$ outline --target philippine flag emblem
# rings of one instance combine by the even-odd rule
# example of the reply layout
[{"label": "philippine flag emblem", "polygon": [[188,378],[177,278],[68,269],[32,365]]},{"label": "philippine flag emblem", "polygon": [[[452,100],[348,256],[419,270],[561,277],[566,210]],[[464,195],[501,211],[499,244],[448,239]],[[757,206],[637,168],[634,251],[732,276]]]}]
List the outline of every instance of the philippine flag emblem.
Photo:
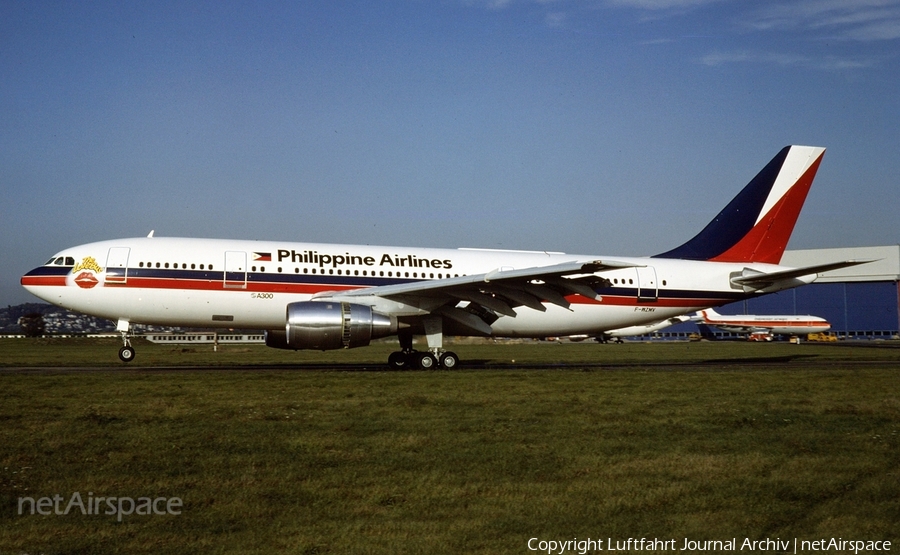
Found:
[{"label": "philippine flag emblem", "polygon": [[271,261],[271,253],[257,252],[253,252],[252,257],[253,261],[266,262]]}]

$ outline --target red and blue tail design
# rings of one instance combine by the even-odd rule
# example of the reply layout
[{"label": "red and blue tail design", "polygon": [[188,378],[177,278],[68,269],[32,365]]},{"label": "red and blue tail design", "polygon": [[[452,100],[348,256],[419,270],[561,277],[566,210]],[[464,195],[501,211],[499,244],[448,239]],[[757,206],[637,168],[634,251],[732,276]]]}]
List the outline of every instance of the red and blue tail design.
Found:
[{"label": "red and blue tail design", "polygon": [[779,263],[821,161],[825,149],[820,147],[796,146],[787,146],[778,153],[722,211],[696,236],[677,248],[654,256],[658,258],[665,258],[730,262],[748,262]]}]

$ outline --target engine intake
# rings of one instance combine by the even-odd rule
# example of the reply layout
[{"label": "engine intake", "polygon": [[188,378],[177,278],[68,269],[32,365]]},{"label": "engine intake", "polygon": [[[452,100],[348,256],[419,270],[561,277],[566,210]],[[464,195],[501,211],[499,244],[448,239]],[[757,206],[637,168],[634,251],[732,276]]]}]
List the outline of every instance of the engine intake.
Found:
[{"label": "engine intake", "polygon": [[271,347],[296,350],[309,349],[328,350],[366,346],[373,339],[390,335],[397,332],[397,320],[374,311],[368,306],[342,302],[324,301],[320,302],[308,301],[287,304],[285,331],[271,330],[266,333],[266,344]]}]

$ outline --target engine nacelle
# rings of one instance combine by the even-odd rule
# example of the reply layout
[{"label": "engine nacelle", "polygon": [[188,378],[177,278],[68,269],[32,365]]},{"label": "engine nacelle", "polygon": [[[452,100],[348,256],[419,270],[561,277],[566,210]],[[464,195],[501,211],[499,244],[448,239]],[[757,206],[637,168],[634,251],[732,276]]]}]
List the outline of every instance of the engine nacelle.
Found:
[{"label": "engine nacelle", "polygon": [[366,346],[373,339],[387,336],[397,332],[397,320],[374,311],[369,306],[336,301],[307,302],[288,303],[286,313],[286,325],[284,330],[269,330],[266,334],[266,344],[270,347],[295,350],[308,349],[328,350]]}]

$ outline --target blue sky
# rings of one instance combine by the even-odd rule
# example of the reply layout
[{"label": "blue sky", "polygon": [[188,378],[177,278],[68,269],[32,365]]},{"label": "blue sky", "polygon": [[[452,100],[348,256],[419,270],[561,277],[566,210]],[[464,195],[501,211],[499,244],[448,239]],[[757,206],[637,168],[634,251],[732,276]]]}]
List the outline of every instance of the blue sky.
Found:
[{"label": "blue sky", "polygon": [[785,144],[810,144],[829,148],[788,248],[898,244],[900,147],[900,0],[794,0],[747,2],[720,0],[414,0],[307,2],[0,2],[0,295],[2,305],[35,300],[18,285],[19,276],[65,247],[97,240],[146,235],[238,238],[450,247],[467,246],[614,255],[647,255],[668,250],[693,236]]}]

